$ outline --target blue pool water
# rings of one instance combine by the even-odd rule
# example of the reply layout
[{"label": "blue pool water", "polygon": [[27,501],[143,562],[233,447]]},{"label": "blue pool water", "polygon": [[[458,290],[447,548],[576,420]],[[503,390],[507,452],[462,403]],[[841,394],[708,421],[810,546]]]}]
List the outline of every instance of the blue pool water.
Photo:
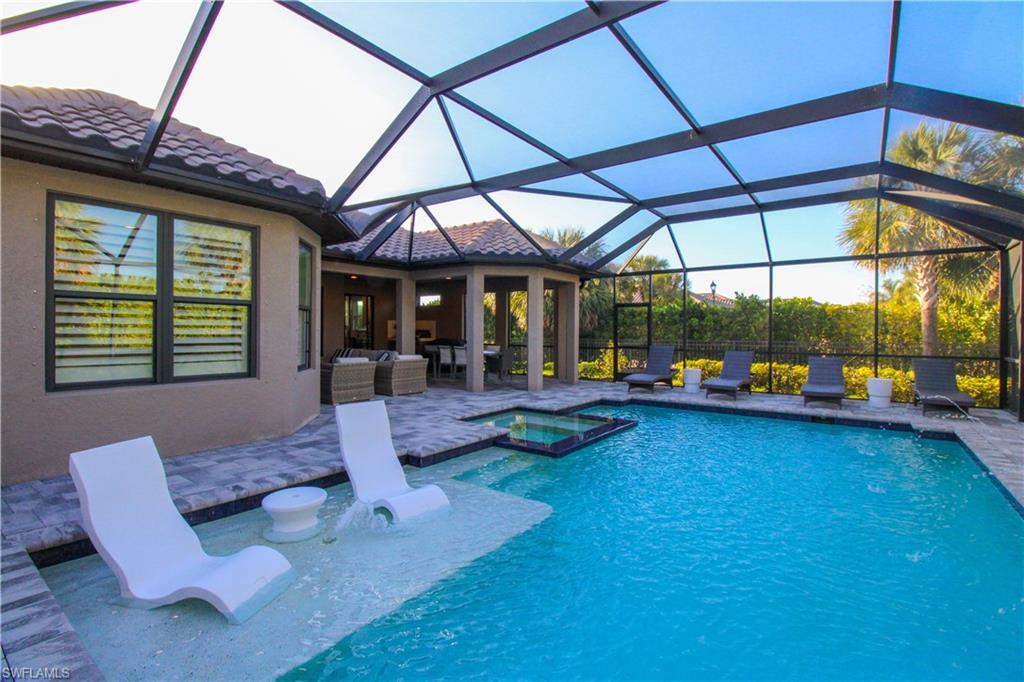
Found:
[{"label": "blue pool water", "polygon": [[1019,679],[1024,673],[1024,521],[959,444],[876,430],[633,406],[595,409],[590,412],[640,420],[637,427],[558,459],[514,452],[458,478],[547,503],[555,509],[548,519],[290,673],[287,679],[412,678],[563,679],[567,678],[886,679]]}]

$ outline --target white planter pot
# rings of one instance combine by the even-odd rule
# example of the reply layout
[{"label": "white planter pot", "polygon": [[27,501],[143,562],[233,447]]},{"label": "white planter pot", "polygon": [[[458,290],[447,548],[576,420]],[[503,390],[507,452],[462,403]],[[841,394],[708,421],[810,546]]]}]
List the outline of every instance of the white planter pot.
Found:
[{"label": "white planter pot", "polygon": [[890,406],[893,387],[892,379],[873,377],[867,380],[868,401],[870,406],[884,408]]},{"label": "white planter pot", "polygon": [[699,392],[701,383],[702,371],[700,368],[688,368],[683,370],[684,392],[689,393],[695,393]]}]

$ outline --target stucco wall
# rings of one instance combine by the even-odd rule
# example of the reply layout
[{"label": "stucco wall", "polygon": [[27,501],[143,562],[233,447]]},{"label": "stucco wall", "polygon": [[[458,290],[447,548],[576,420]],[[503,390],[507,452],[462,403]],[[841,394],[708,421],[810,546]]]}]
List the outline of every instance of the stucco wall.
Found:
[{"label": "stucco wall", "polygon": [[[289,216],[182,193],[4,158],[2,164],[0,249],[2,336],[0,388],[0,453],[3,485],[66,473],[69,452],[146,434],[152,435],[164,457],[290,433],[316,415],[319,408],[319,265],[314,272],[313,368],[297,372],[297,251],[299,238],[319,248],[319,236]],[[257,376],[253,378],[53,392],[45,392],[45,297],[46,191],[61,192],[258,226]]]}]

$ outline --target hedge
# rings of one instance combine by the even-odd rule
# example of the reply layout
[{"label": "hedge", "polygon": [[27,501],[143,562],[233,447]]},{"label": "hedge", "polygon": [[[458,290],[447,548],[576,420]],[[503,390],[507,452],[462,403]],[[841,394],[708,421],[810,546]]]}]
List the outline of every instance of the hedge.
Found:
[{"label": "hedge", "polygon": [[[975,398],[981,407],[998,407],[999,397],[999,379],[993,376],[975,376],[959,375],[958,379],[960,388]],[[798,364],[772,363],[772,387],[776,393],[799,394],[801,386],[807,379],[807,366]],[[893,400],[899,402],[910,402],[913,398],[913,372],[891,368],[879,368],[879,376],[893,380]],[[867,379],[875,375],[870,367],[848,366],[844,368],[848,398],[867,399]],[[603,351],[597,360],[579,363],[579,374],[581,378],[611,380],[613,373],[611,348]],[[704,377],[714,377],[721,373],[722,361],[710,359],[689,359],[686,367],[701,369]],[[768,363],[752,363],[753,391],[766,392],[768,387]],[[678,373],[674,381],[675,385],[682,385],[682,363],[676,363]],[[620,351],[619,363],[624,367],[628,361],[625,354]]]}]

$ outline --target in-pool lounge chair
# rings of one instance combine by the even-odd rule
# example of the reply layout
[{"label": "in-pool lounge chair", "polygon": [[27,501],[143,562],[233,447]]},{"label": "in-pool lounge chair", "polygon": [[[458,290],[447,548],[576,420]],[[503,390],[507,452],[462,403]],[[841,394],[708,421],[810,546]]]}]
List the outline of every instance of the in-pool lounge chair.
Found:
[{"label": "in-pool lounge chair", "polygon": [[931,359],[912,359],[914,374],[914,405],[921,404],[923,414],[936,409],[960,409],[966,414],[977,402],[969,395],[960,390],[956,378],[954,361],[950,359]]},{"label": "in-pool lounge chair", "polygon": [[665,383],[671,388],[673,378],[677,372],[672,366],[674,346],[666,344],[655,344],[650,347],[646,366],[642,372],[628,375],[623,379],[628,385],[627,393],[637,386],[645,387],[653,392],[656,383]]},{"label": "in-pool lounge chair", "polygon": [[804,405],[811,401],[834,402],[841,410],[842,406],[842,400],[845,394],[845,380],[843,372],[843,359],[838,357],[809,357],[808,362],[808,381],[801,386],[801,394],[804,399]]},{"label": "in-pool lounge chair", "polygon": [[356,498],[375,509],[387,510],[394,522],[406,521],[424,514],[448,508],[450,504],[444,492],[436,484],[413,488],[409,486],[393,445],[388,416],[384,401],[369,401],[335,406],[335,415],[342,458]]},{"label": "in-pool lounge chair", "polygon": [[754,355],[753,351],[727,351],[724,356],[722,371],[719,377],[705,379],[703,383],[708,398],[713,394],[722,394],[731,395],[735,400],[738,391],[745,388],[749,394],[751,390],[751,367]]},{"label": "in-pool lounge chair", "polygon": [[96,550],[117,577],[123,597],[131,607],[153,608],[189,598],[196,598],[210,603],[233,624],[241,624],[284,591],[294,579],[294,571],[285,557],[270,547],[255,544],[229,556],[211,556],[204,551],[196,534],[177,510],[168,489],[164,470],[153,439],[147,436],[70,454],[70,472],[80,499],[83,525]]}]

